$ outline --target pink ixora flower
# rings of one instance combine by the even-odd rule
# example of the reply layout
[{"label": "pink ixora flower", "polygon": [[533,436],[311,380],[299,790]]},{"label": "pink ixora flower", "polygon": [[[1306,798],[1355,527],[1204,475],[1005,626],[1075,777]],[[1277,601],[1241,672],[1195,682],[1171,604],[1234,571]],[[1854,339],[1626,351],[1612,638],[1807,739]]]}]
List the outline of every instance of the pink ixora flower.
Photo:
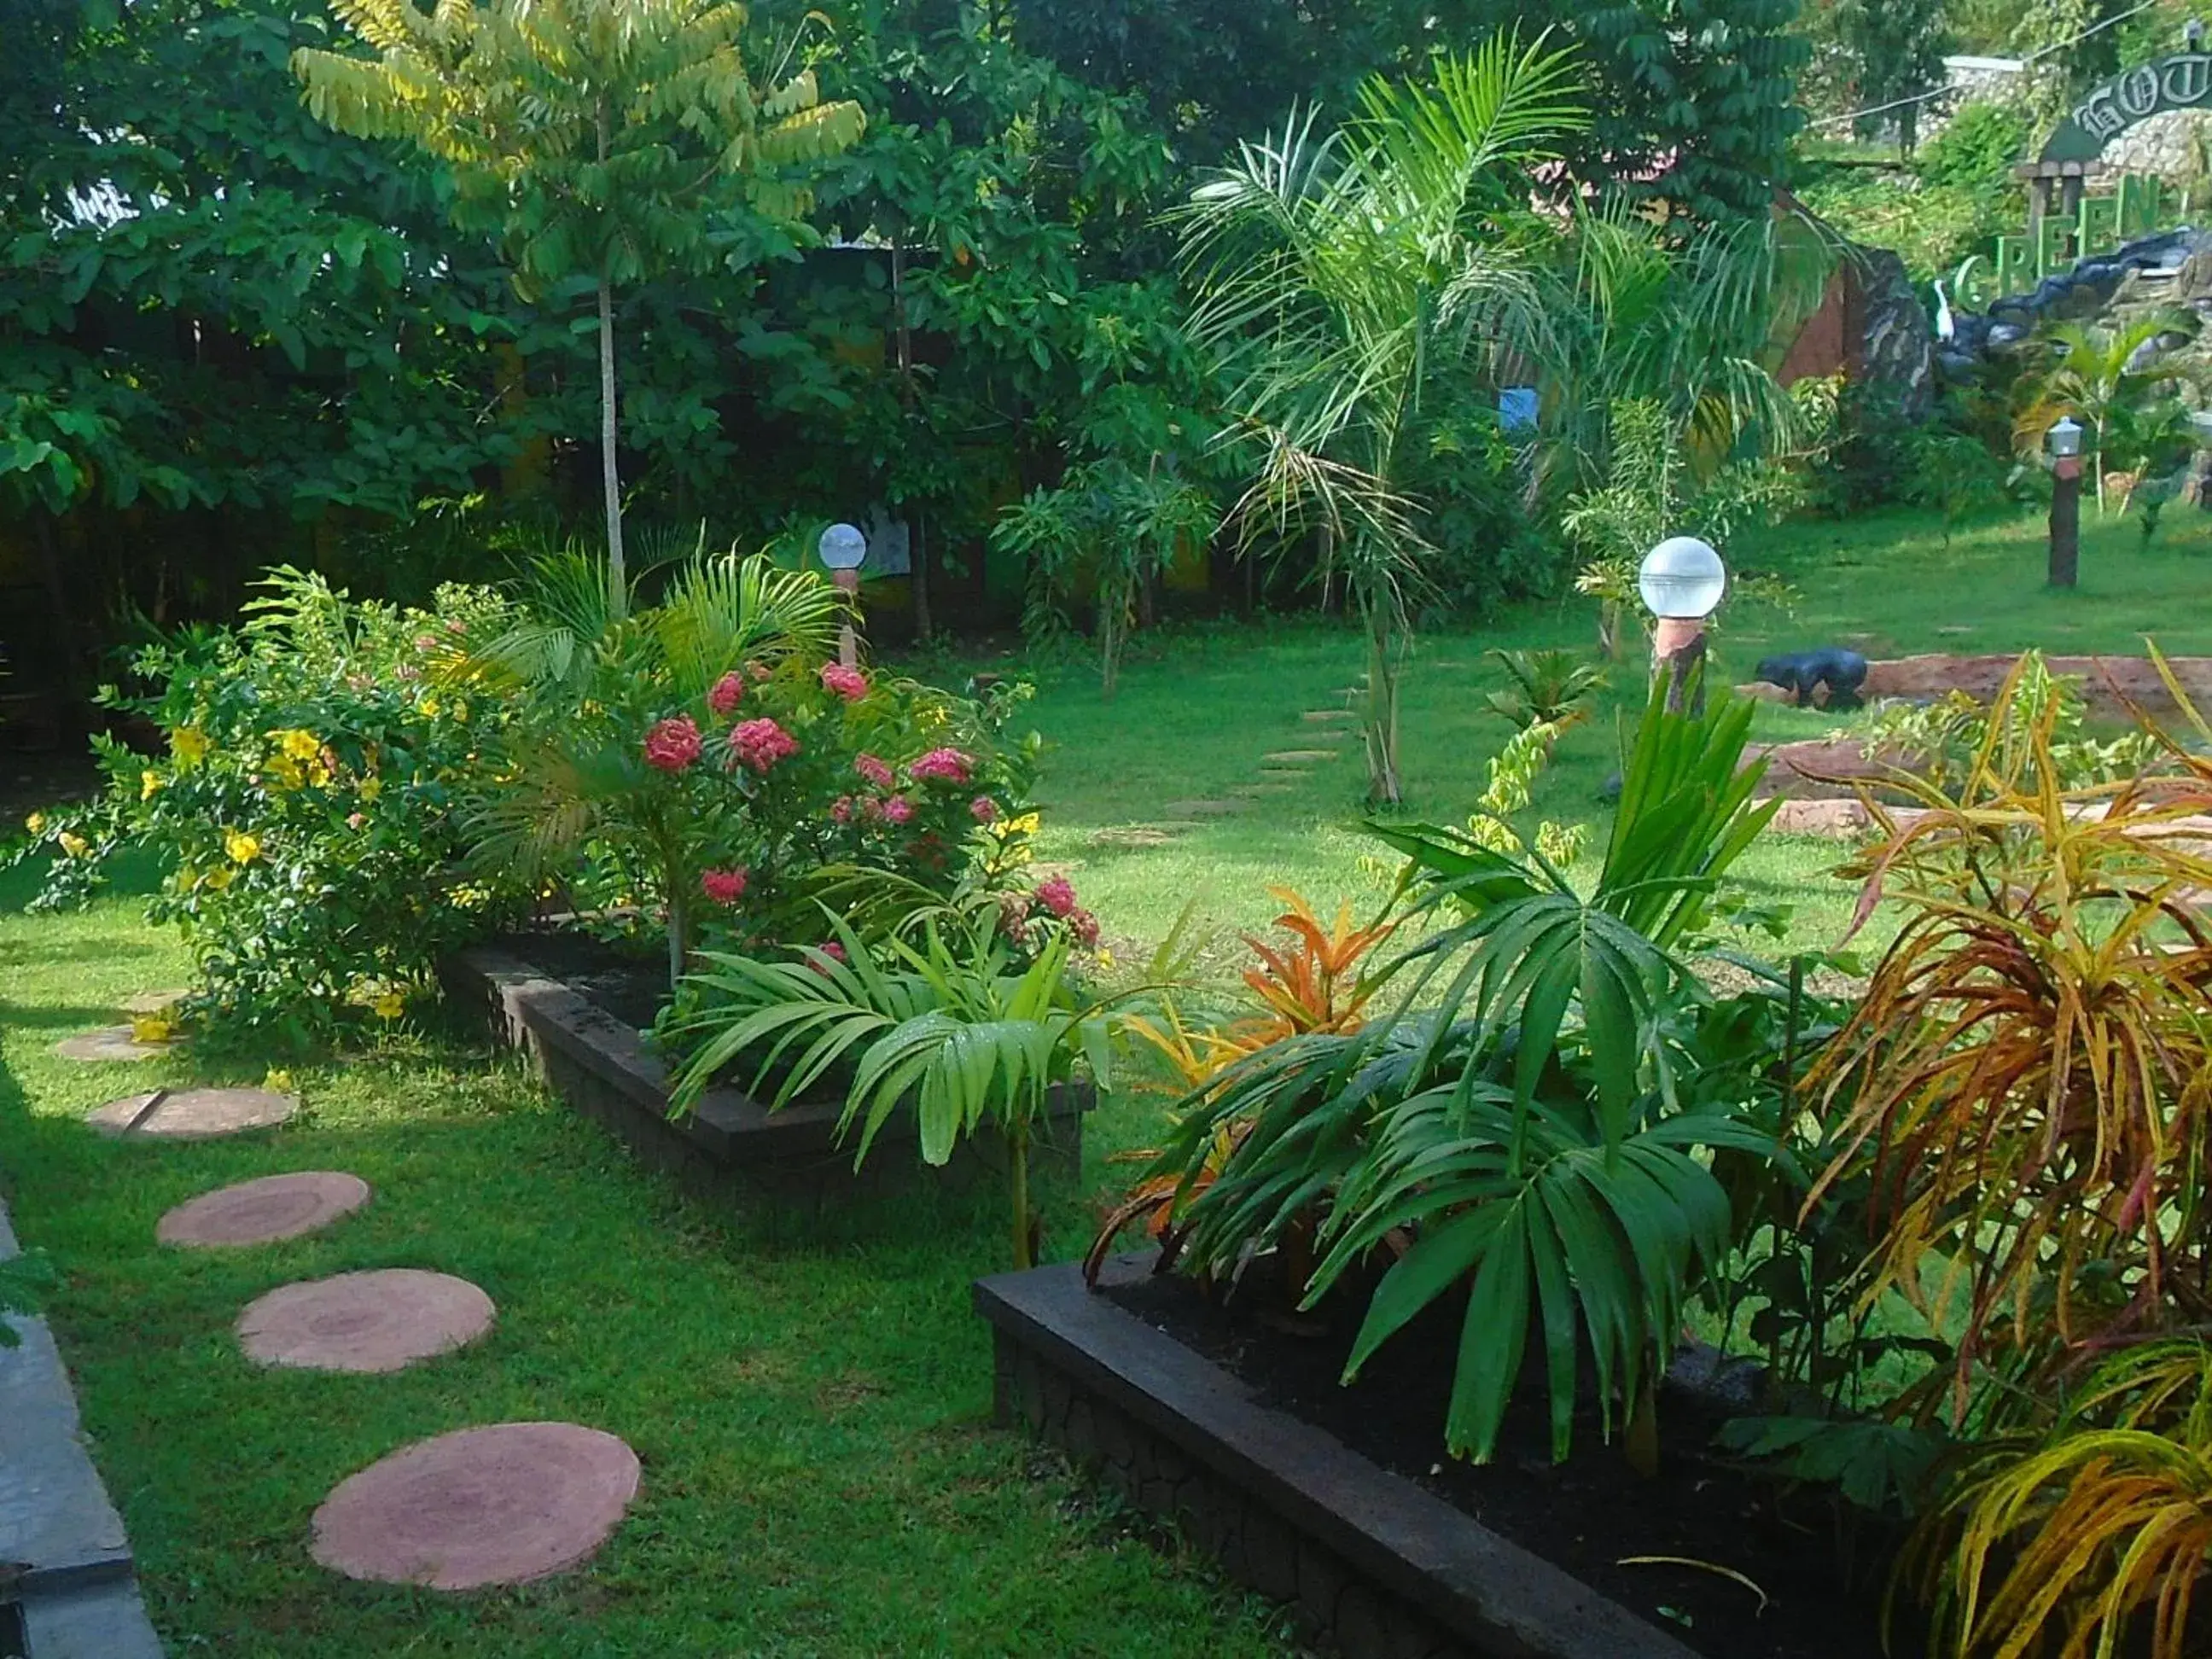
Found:
[{"label": "pink ixora flower", "polygon": [[647,731],[643,744],[646,763],[671,775],[685,770],[700,757],[702,744],[697,726],[689,715],[680,715],[659,720]]},{"label": "pink ixora flower", "polygon": [[840,824],[849,823],[854,815],[855,806],[854,798],[848,794],[838,798],[830,807],[830,815],[833,821]]},{"label": "pink ixora flower", "polygon": [[1054,916],[1064,919],[1070,918],[1078,909],[1077,896],[1066,876],[1055,875],[1038,884],[1034,893],[1035,900]]},{"label": "pink ixora flower", "polygon": [[764,683],[772,678],[772,670],[766,665],[757,661],[750,661],[745,665],[745,671],[750,678],[757,684]]},{"label": "pink ixora flower", "polygon": [[824,688],[848,702],[855,702],[866,696],[869,688],[866,678],[860,670],[838,664],[824,664],[819,671],[820,682]]},{"label": "pink ixora flower", "polygon": [[884,802],[882,810],[884,817],[893,824],[902,825],[910,820],[914,813],[913,805],[903,795],[892,795]]},{"label": "pink ixora flower", "polygon": [[908,768],[909,774],[916,781],[941,781],[957,785],[963,785],[970,781],[974,763],[970,757],[957,749],[942,747],[930,750],[914,761]]},{"label": "pink ixora flower", "polygon": [[843,964],[849,960],[842,942],[833,939],[823,942],[814,947],[814,955],[809,958],[808,965],[815,972],[827,976],[828,969],[822,958],[829,958]]},{"label": "pink ixora flower", "polygon": [[777,762],[799,753],[799,745],[774,719],[766,717],[738,724],[729,732],[728,747],[732,763],[744,765],[759,774],[766,774]]},{"label": "pink ixora flower", "polygon": [[969,805],[969,813],[977,823],[987,825],[995,823],[1000,816],[1000,809],[996,802],[989,796],[977,796]]},{"label": "pink ixora flower", "polygon": [[718,904],[732,905],[744,895],[748,884],[749,872],[744,866],[729,869],[705,871],[701,877],[702,889],[708,898]]},{"label": "pink ixora flower", "polygon": [[734,711],[741,702],[744,688],[744,681],[741,675],[733,672],[724,675],[715,683],[708,694],[708,705],[716,714],[727,715]]},{"label": "pink ixora flower", "polygon": [[1079,908],[1068,914],[1067,920],[1071,932],[1080,945],[1088,949],[1096,949],[1100,941],[1100,926],[1094,915]]},{"label": "pink ixora flower", "polygon": [[878,790],[888,791],[894,787],[895,777],[891,768],[877,756],[864,752],[855,757],[853,770]]}]

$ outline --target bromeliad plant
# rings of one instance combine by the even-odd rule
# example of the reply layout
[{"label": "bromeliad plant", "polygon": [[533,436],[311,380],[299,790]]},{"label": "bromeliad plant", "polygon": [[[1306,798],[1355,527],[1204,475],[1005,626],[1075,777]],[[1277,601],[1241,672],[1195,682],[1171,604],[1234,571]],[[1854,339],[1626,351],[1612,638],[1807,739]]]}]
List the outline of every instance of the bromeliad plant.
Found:
[{"label": "bromeliad plant", "polygon": [[891,880],[909,908],[896,931],[870,939],[830,912],[830,940],[778,961],[707,950],[691,981],[705,1006],[670,1027],[672,1038],[695,1045],[678,1073],[673,1105],[685,1110],[726,1071],[737,1066],[779,1109],[824,1081],[844,1087],[840,1137],[856,1135],[855,1167],[861,1165],[894,1112],[912,1103],[924,1162],[943,1166],[959,1145],[988,1127],[1001,1134],[1008,1154],[1012,1249],[1017,1267],[1036,1264],[1040,1223],[1029,1182],[1030,1154],[1054,1092],[1086,1073],[1103,1087],[1110,1079],[1107,1003],[1086,1000],[1076,974],[1078,951],[1097,934],[1062,879],[1040,884],[1036,915],[1017,915],[999,894],[979,892],[956,904],[933,903],[928,891]]},{"label": "bromeliad plant", "polygon": [[1750,706],[1724,698],[1703,717],[1669,713],[1655,696],[1626,758],[1623,797],[1595,888],[1586,895],[1533,848],[1502,850],[1455,830],[1376,825],[1372,832],[1408,857],[1408,918],[1443,924],[1384,969],[1402,982],[1392,1012],[1356,1030],[1293,1034],[1234,1064],[1192,1097],[1158,1173],[1180,1176],[1182,1267],[1228,1279],[1259,1252],[1316,1244],[1319,1264],[1294,1287],[1308,1308],[1359,1279],[1394,1239],[1402,1249],[1369,1296],[1347,1376],[1416,1316],[1459,1286],[1470,1294],[1445,1433],[1454,1452],[1491,1456],[1532,1322],[1542,1329],[1555,1452],[1566,1453],[1583,1345],[1591,1352],[1608,1424],[1626,1418],[1632,1450],[1650,1451],[1654,1384],[1673,1348],[1685,1299],[1733,1243],[1729,1202],[1703,1155],[1717,1146],[1763,1157],[1776,1143],[1728,1090],[1705,1091],[1699,1056],[1679,1042],[1680,1012],[1707,997],[1675,952],[1700,927],[1721,879],[1771,814],[1751,803],[1760,769],[1741,766]]}]

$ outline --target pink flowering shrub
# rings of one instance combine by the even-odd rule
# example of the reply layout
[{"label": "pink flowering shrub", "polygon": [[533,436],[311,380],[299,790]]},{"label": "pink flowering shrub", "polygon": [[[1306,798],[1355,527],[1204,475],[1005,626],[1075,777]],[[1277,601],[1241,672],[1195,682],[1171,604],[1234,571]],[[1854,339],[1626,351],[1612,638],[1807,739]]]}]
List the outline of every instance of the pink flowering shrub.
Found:
[{"label": "pink flowering shrub", "polygon": [[740,867],[733,869],[705,871],[701,877],[702,889],[708,898],[718,904],[731,905],[739,902],[747,889],[749,872]]},{"label": "pink flowering shrub", "polygon": [[908,775],[915,782],[940,781],[963,786],[971,781],[973,761],[957,749],[940,746],[922,755],[909,764]]},{"label": "pink flowering shrub", "polygon": [[726,716],[733,713],[743,699],[745,684],[743,676],[734,671],[723,675],[709,690],[707,702],[713,714]]},{"label": "pink flowering shrub", "polygon": [[1054,917],[1066,919],[1073,914],[1079,906],[1073,885],[1064,875],[1054,875],[1038,884],[1034,891],[1036,901]]},{"label": "pink flowering shrub", "polygon": [[858,701],[867,695],[869,684],[866,675],[860,670],[833,663],[825,665],[819,670],[819,680],[823,688],[849,702]]},{"label": "pink flowering shrub", "polygon": [[659,720],[647,732],[642,747],[647,765],[669,774],[684,772],[698,760],[702,751],[701,732],[689,714]]},{"label": "pink flowering shrub", "polygon": [[732,762],[763,775],[777,763],[799,753],[799,744],[772,717],[764,717],[741,723],[732,729],[726,742]]}]

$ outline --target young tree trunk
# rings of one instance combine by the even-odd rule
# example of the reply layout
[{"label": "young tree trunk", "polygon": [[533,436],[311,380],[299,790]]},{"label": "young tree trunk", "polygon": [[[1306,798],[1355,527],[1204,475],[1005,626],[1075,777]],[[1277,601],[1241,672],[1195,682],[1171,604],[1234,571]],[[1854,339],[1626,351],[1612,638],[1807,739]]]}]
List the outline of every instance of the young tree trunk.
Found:
[{"label": "young tree trunk", "polygon": [[1020,1271],[1035,1267],[1035,1241],[1036,1230],[1032,1222],[1029,1190],[1029,1137],[1026,1125],[1011,1127],[1007,1132],[1012,1231],[1014,1266]]},{"label": "young tree trunk", "polygon": [[603,270],[598,287],[599,350],[602,400],[600,430],[610,588],[616,594],[627,595],[626,570],[622,531],[620,488],[617,448],[617,421],[614,337],[611,282]]},{"label": "young tree trunk", "polygon": [[1368,637],[1368,678],[1364,737],[1370,778],[1369,796],[1373,803],[1395,806],[1402,803],[1402,791],[1398,764],[1398,685],[1397,636],[1388,595],[1362,594],[1362,605]]}]

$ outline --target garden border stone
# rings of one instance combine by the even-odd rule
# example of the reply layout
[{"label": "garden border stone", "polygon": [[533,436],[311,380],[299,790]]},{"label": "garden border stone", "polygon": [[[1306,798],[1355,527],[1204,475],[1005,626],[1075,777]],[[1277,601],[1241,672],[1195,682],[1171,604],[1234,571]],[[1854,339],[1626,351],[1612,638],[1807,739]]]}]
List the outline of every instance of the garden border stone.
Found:
[{"label": "garden border stone", "polygon": [[[1322,1431],[1259,1402],[1245,1382],[1085,1286],[1079,1267],[1070,1262],[976,1281],[973,1304],[994,1330],[994,1407],[1000,1422],[1024,1424],[1088,1467],[1131,1504],[1176,1522],[1234,1577],[1273,1600],[1288,1601],[1348,1659],[1698,1659],[1692,1649],[1410,1481],[1385,1471]],[[1109,1260],[1101,1283],[1126,1283],[1150,1273],[1149,1254]]]},{"label": "garden border stone", "polygon": [[[28,1659],[161,1659],[162,1649],[144,1610],[126,1532],[83,1443],[76,1400],[57,1343],[43,1317],[9,1316],[21,1344],[0,1354],[0,1559],[9,1577],[0,1586],[0,1601],[11,1602]],[[5,1207],[0,1203],[0,1260],[19,1254]]]},{"label": "garden border stone", "polygon": [[[668,1116],[671,1073],[635,1030],[559,978],[507,948],[479,945],[460,951],[441,966],[441,978],[458,1005],[483,1009],[495,1040],[527,1054],[547,1085],[568,1104],[614,1133],[646,1163],[716,1190],[735,1189],[815,1201],[937,1182],[958,1186],[1004,1175],[1006,1150],[994,1133],[980,1134],[940,1170],[922,1164],[912,1114],[901,1112],[885,1125],[863,1168],[854,1171],[852,1150],[836,1142],[840,1103],[803,1101],[776,1111],[740,1090],[723,1085],[706,1091],[692,1113],[678,1121]],[[1083,1117],[1094,1102],[1089,1089],[1057,1091],[1032,1156],[1033,1170],[1066,1173],[1080,1170]]]}]

